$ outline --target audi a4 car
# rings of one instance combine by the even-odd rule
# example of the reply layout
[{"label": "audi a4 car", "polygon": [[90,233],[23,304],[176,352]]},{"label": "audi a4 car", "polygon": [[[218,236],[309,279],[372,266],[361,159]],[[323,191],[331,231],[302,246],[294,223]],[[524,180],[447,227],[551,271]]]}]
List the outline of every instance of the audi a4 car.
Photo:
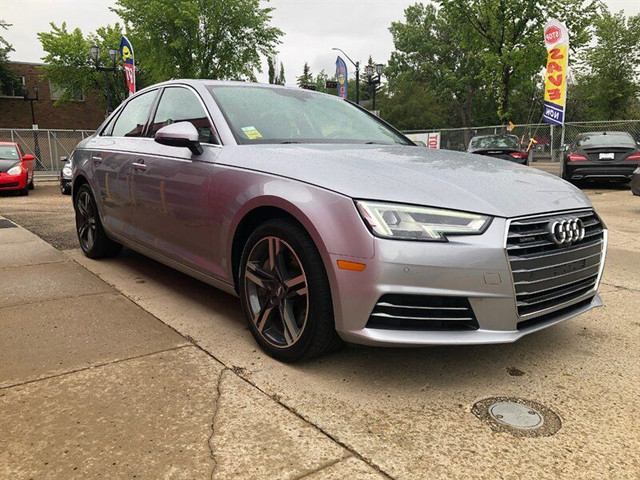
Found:
[{"label": "audi a4 car", "polygon": [[336,349],[343,341],[356,344],[398,346],[506,343],[603,305],[597,291],[605,259],[607,230],[587,198],[577,188],[555,176],[490,157],[418,147],[391,126],[357,106],[336,97],[302,89],[253,84],[199,80],[176,80],[143,89],[120,106],[93,135],[80,143],[71,155],[73,204],[80,247],[89,258],[116,255],[124,245],[238,297],[252,334],[265,351],[284,362],[307,359]]},{"label": "audi a4 car", "polygon": [[32,155],[23,153],[23,150],[18,143],[10,142],[0,142],[0,191],[18,191],[20,195],[28,195],[29,191],[35,188],[33,178],[34,167],[33,163],[36,158]]},{"label": "audi a4 car", "polygon": [[472,138],[469,144],[467,151],[475,154],[488,156],[518,163],[524,165],[528,165],[529,154],[521,148],[520,141],[518,137],[514,135],[488,135],[486,136],[477,136]]},{"label": "audi a4 car", "polygon": [[573,142],[569,145],[563,157],[562,176],[565,180],[571,181],[590,180],[614,180],[626,182],[630,181],[634,172],[640,165],[640,151],[634,138],[628,132],[617,132],[590,132],[577,135]]}]

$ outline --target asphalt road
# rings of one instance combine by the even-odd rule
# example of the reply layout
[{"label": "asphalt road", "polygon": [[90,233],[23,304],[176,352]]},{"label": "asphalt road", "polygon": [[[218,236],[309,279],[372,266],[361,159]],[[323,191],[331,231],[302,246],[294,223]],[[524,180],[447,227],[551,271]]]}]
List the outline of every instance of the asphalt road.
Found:
[{"label": "asphalt road", "polygon": [[[0,196],[0,212],[59,248],[71,250],[66,253],[157,318],[190,339],[249,382],[390,478],[638,478],[640,467],[640,364],[637,357],[640,347],[640,198],[632,196],[627,186],[610,186],[585,190],[610,231],[609,253],[600,291],[606,306],[508,345],[412,349],[350,348],[311,362],[290,366],[274,361],[260,352],[247,330],[236,299],[131,251],[109,261],[89,261],[77,250],[70,199],[59,194],[56,186],[38,185],[29,197]],[[561,423],[558,432],[549,437],[521,438],[492,430],[472,413],[474,403],[489,397],[510,397],[537,402],[557,413]]]}]

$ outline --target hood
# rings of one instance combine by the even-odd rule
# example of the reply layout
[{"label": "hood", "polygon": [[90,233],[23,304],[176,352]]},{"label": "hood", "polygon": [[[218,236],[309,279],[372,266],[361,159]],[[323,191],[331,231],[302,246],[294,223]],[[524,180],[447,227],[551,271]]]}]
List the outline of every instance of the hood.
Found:
[{"label": "hood", "polygon": [[368,199],[446,208],[504,217],[510,217],[564,210],[591,207],[590,201],[574,186],[557,177],[535,169],[489,157],[459,152],[405,146],[319,145],[262,145],[229,147],[223,149],[217,163],[266,172],[326,188],[356,199]]},{"label": "hood", "polygon": [[22,162],[20,160],[12,159],[0,159],[0,172],[6,172],[11,168],[16,165],[18,165]]}]

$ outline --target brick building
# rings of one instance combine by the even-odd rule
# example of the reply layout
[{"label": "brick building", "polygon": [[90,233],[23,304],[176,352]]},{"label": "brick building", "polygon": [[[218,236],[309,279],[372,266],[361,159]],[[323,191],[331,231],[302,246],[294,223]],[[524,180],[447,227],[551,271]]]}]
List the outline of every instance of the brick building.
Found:
[{"label": "brick building", "polygon": [[15,129],[32,128],[32,120],[30,102],[23,99],[22,86],[26,88],[30,97],[34,96],[34,86],[38,87],[39,102],[33,102],[35,117],[39,129],[57,129],[92,130],[98,127],[105,118],[106,112],[103,104],[95,93],[90,93],[85,99],[83,94],[79,93],[75,102],[61,106],[54,106],[54,102],[59,98],[59,92],[53,84],[47,79],[42,77],[42,64],[19,62],[9,62],[9,66],[18,76],[20,80],[18,85],[5,87],[0,94],[0,128],[11,128]]}]

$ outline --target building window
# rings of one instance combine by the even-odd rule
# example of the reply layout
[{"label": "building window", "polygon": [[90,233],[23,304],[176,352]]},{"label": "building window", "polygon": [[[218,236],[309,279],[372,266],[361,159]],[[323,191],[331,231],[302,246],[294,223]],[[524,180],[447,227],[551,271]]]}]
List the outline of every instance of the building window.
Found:
[{"label": "building window", "polygon": [[23,98],[25,81],[25,76],[16,76],[13,81],[9,81],[1,84],[0,96],[13,97]]},{"label": "building window", "polygon": [[[51,95],[51,99],[55,101],[59,100],[65,92],[64,88],[57,85],[50,80],[49,82]],[[70,101],[76,101],[81,102],[85,100],[84,94],[81,89],[77,89],[72,91],[70,97]]]}]

